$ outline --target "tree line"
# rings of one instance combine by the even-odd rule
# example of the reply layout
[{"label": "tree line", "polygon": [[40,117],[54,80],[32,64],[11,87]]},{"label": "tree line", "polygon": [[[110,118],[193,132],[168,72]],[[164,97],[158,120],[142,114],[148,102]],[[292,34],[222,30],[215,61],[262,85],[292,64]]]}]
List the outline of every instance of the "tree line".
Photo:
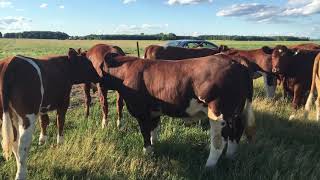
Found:
[{"label": "tree line", "polygon": [[283,36],[248,36],[226,35],[201,35],[197,37],[189,36],[179,36],[172,33],[162,33],[150,35],[146,35],[143,33],[135,35],[118,34],[100,35],[93,34],[84,36],[70,36],[63,32],[41,31],[23,31],[25,32],[11,33],[6,33],[2,35],[0,31],[0,38],[3,36],[3,38],[13,38],[20,39],[18,38],[35,39],[58,39],[63,40],[67,39],[76,40],[168,40],[191,39],[215,40],[222,40],[245,41],[308,41],[311,39],[307,37]]}]

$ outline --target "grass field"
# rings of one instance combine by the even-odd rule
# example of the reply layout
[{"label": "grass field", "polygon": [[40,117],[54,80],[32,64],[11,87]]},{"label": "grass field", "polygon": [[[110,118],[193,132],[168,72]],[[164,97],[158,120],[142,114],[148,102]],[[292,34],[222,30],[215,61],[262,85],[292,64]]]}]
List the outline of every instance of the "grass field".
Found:
[{"label": "grass field", "polygon": [[[255,95],[254,106],[257,123],[257,140],[256,144],[241,143],[235,159],[231,160],[221,158],[216,168],[211,170],[205,170],[204,166],[209,152],[209,134],[207,130],[199,125],[185,126],[180,120],[167,117],[161,118],[162,124],[159,141],[155,147],[155,155],[146,157],[142,152],[143,143],[136,120],[125,111],[124,116],[126,127],[124,131],[118,131],[115,124],[116,117],[115,96],[111,91],[109,98],[109,124],[107,129],[101,129],[101,111],[96,99],[91,111],[89,119],[84,119],[84,110],[82,96],[82,92],[73,91],[71,107],[67,114],[65,133],[65,145],[56,146],[56,138],[55,113],[51,114],[51,124],[49,128],[49,142],[43,146],[38,146],[39,128],[35,132],[28,162],[29,169],[28,174],[29,179],[162,179],[231,179],[244,180],[251,179],[255,180],[264,179],[320,179],[320,126],[316,121],[301,119],[289,121],[288,118],[291,112],[289,101],[280,98],[280,89],[277,90],[277,97],[273,100],[265,99],[261,80],[255,80]],[[69,47],[86,49],[94,44],[102,42],[120,46],[126,52],[136,56],[135,41],[69,41],[47,40],[14,40],[0,39],[0,58],[20,54],[34,57],[51,54],[66,54]],[[225,44],[232,47],[247,49],[260,47],[264,45],[289,44],[294,44],[298,42],[249,42],[227,41],[214,41],[218,44]],[[11,179],[15,176],[16,168],[15,160],[11,160],[7,162],[0,158],[0,179]],[[161,41],[140,41],[141,50],[149,44],[161,44]],[[314,116],[314,110],[311,114],[311,120]]]}]

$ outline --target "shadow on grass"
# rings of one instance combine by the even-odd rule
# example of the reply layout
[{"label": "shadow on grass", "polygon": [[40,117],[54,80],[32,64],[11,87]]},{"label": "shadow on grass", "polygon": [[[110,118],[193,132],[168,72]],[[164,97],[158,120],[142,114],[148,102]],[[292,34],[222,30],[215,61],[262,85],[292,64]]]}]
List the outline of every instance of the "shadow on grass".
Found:
[{"label": "shadow on grass", "polygon": [[98,179],[104,180],[111,179],[115,179],[105,175],[97,175],[90,173],[89,173],[87,169],[76,170],[72,169],[68,169],[57,167],[53,169],[53,177],[57,179],[93,179],[100,180]]},{"label": "shadow on grass", "polygon": [[320,166],[313,166],[318,163],[318,159],[320,159],[320,152],[317,151],[320,149],[320,126],[317,122],[297,120],[291,121],[278,115],[265,112],[256,112],[257,124],[257,143],[253,144],[241,143],[236,157],[232,160],[228,159],[223,155],[214,169],[206,169],[204,168],[209,152],[209,136],[207,141],[202,140],[197,142],[194,141],[196,134],[175,134],[164,139],[155,145],[155,158],[159,160],[162,159],[168,159],[172,165],[177,164],[181,167],[173,167],[179,176],[189,179],[282,179],[299,179],[301,178],[320,179],[320,174],[317,170]]}]

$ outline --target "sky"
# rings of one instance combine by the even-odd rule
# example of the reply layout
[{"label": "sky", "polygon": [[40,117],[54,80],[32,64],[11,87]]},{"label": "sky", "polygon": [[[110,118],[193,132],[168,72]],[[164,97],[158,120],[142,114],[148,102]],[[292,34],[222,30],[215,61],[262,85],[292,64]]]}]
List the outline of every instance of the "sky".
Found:
[{"label": "sky", "polygon": [[282,35],[289,35],[316,38],[320,38],[320,0],[92,0],[88,1],[64,0],[0,0],[0,32],[4,33],[9,32],[16,32],[36,30],[65,32],[71,35],[106,34],[135,34],[146,33],[144,34],[167,33],[171,32],[179,35],[193,35],[195,36],[208,34],[221,35],[257,35],[261,36]]}]

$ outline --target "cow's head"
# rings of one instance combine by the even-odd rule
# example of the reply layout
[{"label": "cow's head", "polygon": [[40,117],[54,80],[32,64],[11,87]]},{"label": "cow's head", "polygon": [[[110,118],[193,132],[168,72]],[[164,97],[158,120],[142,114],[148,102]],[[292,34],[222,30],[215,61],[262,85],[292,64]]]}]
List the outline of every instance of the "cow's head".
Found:
[{"label": "cow's head", "polygon": [[87,83],[93,82],[95,83],[100,82],[100,78],[96,71],[91,62],[85,55],[86,54],[80,54],[74,50],[75,49],[70,48],[68,54],[68,61],[70,65],[71,72],[70,73],[74,84]]},{"label": "cow's head", "polygon": [[297,50],[292,50],[283,45],[279,45],[275,47],[272,54],[272,72],[278,74],[283,74],[288,71],[290,60],[290,59],[295,56],[300,52]]}]

